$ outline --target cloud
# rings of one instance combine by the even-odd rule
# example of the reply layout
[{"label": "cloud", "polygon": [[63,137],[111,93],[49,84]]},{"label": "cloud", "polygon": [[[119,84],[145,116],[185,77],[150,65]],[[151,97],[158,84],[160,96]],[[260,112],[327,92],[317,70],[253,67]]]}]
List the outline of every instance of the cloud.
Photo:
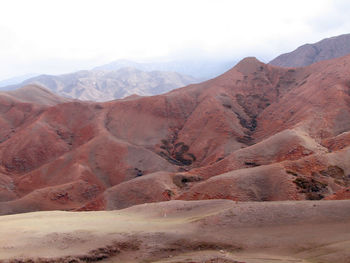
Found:
[{"label": "cloud", "polygon": [[350,22],[349,18],[350,10],[350,2],[345,0],[335,0],[328,4],[328,8],[318,15],[318,16],[308,20],[308,21],[312,26],[314,32],[326,34],[334,34],[334,35],[338,34],[349,33],[350,31]]},{"label": "cloud", "polygon": [[[315,42],[323,38],[343,33],[350,29],[348,20],[349,6],[346,1],[316,0],[286,2],[278,0],[248,0],[242,1],[222,0],[218,1],[208,0],[130,0],[126,1],[104,0],[11,0],[2,5],[0,12],[0,59],[3,63],[0,67],[0,78],[23,74],[36,71],[52,73],[56,69],[59,74],[63,68],[70,70],[81,65],[89,66],[92,61],[106,63],[119,58],[142,60],[155,58],[183,56],[188,58],[206,56],[210,57],[239,59],[251,55],[266,61],[283,52],[287,52],[306,42]],[[71,61],[72,66],[66,61]]]}]

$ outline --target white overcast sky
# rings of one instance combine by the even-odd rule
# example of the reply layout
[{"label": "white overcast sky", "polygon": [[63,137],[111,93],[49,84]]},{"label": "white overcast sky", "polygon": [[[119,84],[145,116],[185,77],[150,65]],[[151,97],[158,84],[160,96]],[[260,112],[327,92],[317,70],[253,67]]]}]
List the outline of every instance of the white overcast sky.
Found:
[{"label": "white overcast sky", "polygon": [[0,79],[28,73],[46,73],[55,74],[82,69],[86,69],[118,59],[146,60],[155,59],[170,59],[208,57],[217,58],[240,59],[246,56],[255,56],[266,63],[279,54],[291,51],[302,44],[316,42],[324,38],[350,32],[350,0],[296,0],[292,1],[280,0],[123,0],[0,0]]}]

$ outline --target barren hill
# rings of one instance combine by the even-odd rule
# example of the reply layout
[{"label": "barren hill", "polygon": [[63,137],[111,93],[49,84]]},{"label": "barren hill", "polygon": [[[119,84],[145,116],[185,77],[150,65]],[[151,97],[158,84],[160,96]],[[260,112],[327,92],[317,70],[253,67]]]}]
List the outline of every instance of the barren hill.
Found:
[{"label": "barren hill", "polygon": [[16,90],[8,91],[0,91],[0,96],[18,102],[24,103],[39,104],[48,106],[52,106],[61,103],[74,101],[71,99],[62,97],[54,94],[45,88],[41,86],[33,84],[30,84]]},{"label": "barren hill", "polygon": [[207,201],[173,201],[135,206],[124,210],[76,213],[59,211],[30,213],[0,217],[0,262],[94,262],[98,261],[139,263],[144,262],[171,263],[284,263],[298,262],[303,263],[348,263],[350,259],[349,249],[350,241],[350,200],[342,201],[257,202],[237,203],[227,200],[211,200]]},{"label": "barren hill", "polygon": [[26,102],[0,95],[0,129],[0,215],[41,210],[97,210],[123,208],[137,204],[178,199],[188,200],[209,199],[229,199],[239,201],[260,201],[340,199],[347,198],[350,184],[350,165],[348,161],[350,152],[350,55],[337,59],[324,61],[303,68],[287,69],[264,64],[253,58],[246,58],[229,71],[214,79],[175,90],[163,95],[148,97],[131,96],[125,99],[102,103],[74,101],[48,105]]},{"label": "barren hill", "polygon": [[277,66],[286,67],[300,67],[305,66],[321,61],[341,57],[350,54],[350,34],[345,34],[338,36],[324,39],[316,43],[310,44],[306,44],[289,53],[283,54],[270,61],[269,64]]}]

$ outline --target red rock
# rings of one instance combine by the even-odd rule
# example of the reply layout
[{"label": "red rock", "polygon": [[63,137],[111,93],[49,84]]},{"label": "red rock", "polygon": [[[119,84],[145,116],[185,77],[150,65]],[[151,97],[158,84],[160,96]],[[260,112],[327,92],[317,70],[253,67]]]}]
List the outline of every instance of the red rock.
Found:
[{"label": "red rock", "polygon": [[325,198],[328,200],[339,200],[350,199],[350,187],[349,187],[345,189],[343,189],[339,191],[334,194],[327,197]]},{"label": "red rock", "polygon": [[[5,93],[0,93],[0,183],[0,207],[3,213],[30,211],[34,209],[115,209],[141,203],[161,201],[172,199],[193,199],[224,198],[236,200],[294,200],[326,197],[348,188],[349,161],[350,101],[350,56],[317,63],[307,67],[286,69],[264,64],[253,58],[246,58],[235,67],[217,78],[201,83],[178,89],[166,94],[152,97],[135,97],[103,103],[67,101],[45,91],[45,95],[28,96],[28,92],[17,91],[16,96]],[[65,190],[59,202],[49,198]],[[75,189],[91,193],[83,197]],[[33,91],[44,92],[39,88],[31,87]]]}]

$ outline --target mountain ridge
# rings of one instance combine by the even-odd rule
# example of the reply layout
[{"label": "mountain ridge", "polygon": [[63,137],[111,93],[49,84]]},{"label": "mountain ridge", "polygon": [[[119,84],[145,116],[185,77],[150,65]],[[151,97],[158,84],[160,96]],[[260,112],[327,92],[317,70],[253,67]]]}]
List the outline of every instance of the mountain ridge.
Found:
[{"label": "mountain ridge", "polygon": [[155,70],[177,72],[181,74],[192,76],[202,81],[210,79],[215,77],[230,69],[237,61],[229,60],[202,59],[182,60],[176,60],[153,62],[137,62],[129,60],[121,59],[109,63],[104,65],[93,68],[93,70],[101,70],[106,71],[117,70],[123,67],[133,67],[145,71],[153,71]]},{"label": "mountain ridge", "polygon": [[51,105],[33,105],[0,96],[2,108],[0,119],[2,126],[0,137],[0,178],[4,186],[0,191],[0,211],[8,214],[38,210],[66,209],[71,210],[98,210],[122,208],[141,203],[174,200],[228,199],[242,201],[310,200],[345,198],[350,185],[350,167],[347,161],[350,149],[350,94],[349,75],[350,55],[343,57],[313,64],[307,67],[293,69],[278,67],[263,63],[254,58],[247,58],[225,73],[211,80],[177,89],[165,94],[148,97],[134,97],[101,103],[74,101]]},{"label": "mountain ridge", "polygon": [[74,99],[98,101],[105,101],[123,98],[133,94],[137,94],[142,96],[146,96],[160,94],[176,88],[184,86],[197,81],[195,78],[174,72],[168,72],[158,71],[146,72],[133,68],[122,68],[116,71],[92,71],[84,70],[61,75],[42,75],[29,79],[18,85],[10,86],[5,88],[12,90],[26,85],[33,84],[45,87],[55,93],[64,97]]},{"label": "mountain ridge", "polygon": [[344,34],[337,36],[327,38],[312,44],[305,44],[299,47],[293,51],[288,53],[282,54],[277,57],[269,62],[269,64],[277,66],[288,67],[300,67],[309,65],[321,61],[341,57],[350,54],[350,34]]},{"label": "mountain ridge", "polygon": [[348,157],[350,153],[350,84],[350,55],[313,64],[307,67],[293,69],[278,67],[262,63],[254,58],[246,58],[224,74],[208,81],[177,89],[165,94],[148,97],[135,97],[102,103],[74,101],[53,105],[32,106],[1,97],[0,178],[4,186],[0,191],[0,211],[7,214],[40,210],[64,209],[73,210],[98,210],[122,208],[142,203],[173,200],[227,199],[238,201],[262,201],[339,199],[344,198],[350,186]]}]

